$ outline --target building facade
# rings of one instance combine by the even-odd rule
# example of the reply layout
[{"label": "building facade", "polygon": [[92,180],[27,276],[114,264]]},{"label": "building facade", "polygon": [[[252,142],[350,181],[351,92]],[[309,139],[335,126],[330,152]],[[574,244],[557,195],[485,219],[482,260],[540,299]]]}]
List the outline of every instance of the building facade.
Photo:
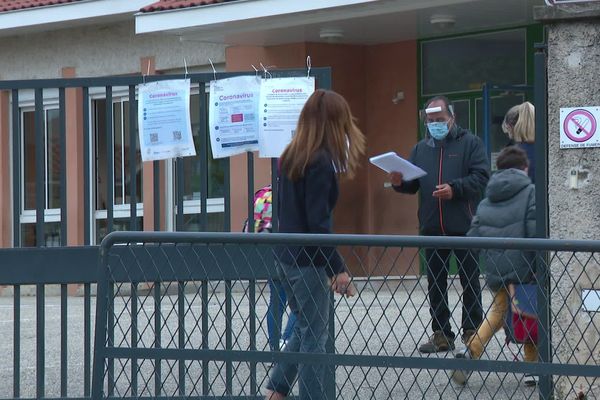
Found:
[{"label": "building facade", "polygon": [[[335,219],[336,233],[418,234],[417,197],[397,194],[389,186],[386,175],[368,163],[367,157],[392,150],[406,157],[423,132],[417,113],[427,97],[445,94],[454,102],[458,123],[484,138],[491,158],[507,142],[499,127],[506,109],[532,97],[534,43],[543,41],[543,28],[533,20],[533,6],[544,4],[542,0],[442,0],[414,1],[384,0],[346,0],[289,2],[280,0],[184,1],[67,1],[63,4],[11,10],[0,14],[1,53],[10,56],[1,58],[1,80],[182,73],[186,65],[191,72],[211,72],[210,59],[218,72],[248,71],[261,64],[272,70],[306,68],[306,60],[310,55],[313,67],[331,67],[332,89],[345,96],[368,139],[368,154],[354,181],[343,181]],[[57,91],[44,90],[45,227],[43,244],[36,236],[36,175],[32,156],[36,150],[33,90],[19,92],[20,156],[20,184],[15,188],[13,158],[13,116],[10,90],[0,96],[0,162],[3,166],[3,187],[21,191],[19,205],[8,190],[0,197],[0,242],[4,247],[97,244],[107,232],[107,202],[114,208],[114,229],[130,229],[131,198],[127,170],[131,162],[127,145],[130,135],[127,88],[113,88],[112,103],[113,127],[106,129],[107,102],[105,88],[89,88],[90,125],[82,129],[81,91],[67,90],[67,130],[68,244],[60,240],[59,180]],[[207,230],[240,230],[247,213],[247,155],[216,161],[209,158],[207,171],[201,171],[197,158],[184,159],[184,230],[199,230],[199,175],[208,173]],[[136,159],[137,229],[155,230],[152,183],[157,170],[161,181],[159,229],[175,230],[175,169],[173,161],[162,161],[158,170]],[[271,180],[271,160],[255,158],[254,185],[257,189]],[[92,181],[89,244],[83,226],[83,181]],[[106,162],[109,151],[114,164],[113,199],[108,199]],[[192,123],[196,137],[201,119],[198,111],[199,93],[192,91]],[[83,136],[90,138],[90,176],[83,176]],[[488,85],[490,112],[487,125],[484,120],[484,84]],[[105,145],[104,132],[112,132],[114,145],[111,150]],[[229,221],[225,221],[224,196],[230,201]],[[231,172],[226,189],[224,162]],[[19,240],[15,240],[15,224],[19,224]]]}]

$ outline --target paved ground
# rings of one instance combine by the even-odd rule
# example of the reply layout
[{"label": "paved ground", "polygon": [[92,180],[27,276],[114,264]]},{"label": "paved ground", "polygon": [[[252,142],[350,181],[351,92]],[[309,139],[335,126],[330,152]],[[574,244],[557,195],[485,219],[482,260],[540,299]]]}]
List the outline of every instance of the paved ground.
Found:
[{"label": "paved ground", "polygon": [[[336,315],[337,338],[336,348],[339,353],[420,356],[415,350],[416,346],[425,339],[429,318],[428,309],[425,302],[424,281],[410,280],[399,284],[368,283],[356,298],[338,301]],[[458,387],[450,383],[448,371],[373,369],[339,367],[336,373],[336,384],[340,399],[435,398],[454,399],[538,399],[537,391],[523,386],[518,374],[474,374],[466,388]],[[75,398],[83,395],[84,362],[83,357],[83,297],[69,297],[68,305],[68,395]],[[21,307],[21,397],[35,397],[35,367],[36,355],[35,297],[23,297]],[[48,296],[46,303],[46,397],[60,396],[60,297]],[[0,377],[0,398],[13,397],[13,305],[11,297],[0,297],[0,332],[1,340]],[[234,287],[233,319],[234,349],[247,349],[249,345],[248,320],[250,306],[242,284]],[[211,348],[223,348],[225,320],[222,285],[212,293],[209,311],[213,326],[210,333]],[[201,337],[197,324],[201,316],[201,309],[198,297],[191,293],[186,296],[188,313],[186,319],[188,348],[198,348]],[[177,341],[177,315],[172,309],[176,298],[167,296],[162,303],[163,322],[162,339],[163,346],[173,347],[171,340]],[[151,298],[142,298],[138,320],[142,346],[152,344],[153,304]],[[129,337],[129,297],[123,297],[116,305],[118,324],[115,339],[117,344]],[[234,394],[250,394],[249,366],[236,364],[233,380]],[[225,389],[225,369],[222,364],[211,363],[209,379],[212,394],[221,395]],[[500,332],[492,342],[486,357],[512,361],[513,355],[506,347],[500,348],[505,335]],[[142,363],[138,381],[141,393],[151,394],[154,387],[151,362]],[[256,340],[259,349],[266,348],[266,323],[263,318],[266,311],[266,301],[263,296],[256,306],[260,330]],[[193,395],[201,394],[201,366],[197,363],[188,363],[187,389],[197,388]],[[164,394],[173,394],[178,367],[163,362]],[[117,360],[117,392],[125,393],[130,384],[129,364],[122,365]],[[259,386],[264,380],[268,365],[258,365],[257,378]],[[454,285],[450,292],[450,302],[455,306],[459,300]],[[460,321],[460,307],[456,307],[453,313],[454,321]],[[489,294],[485,292],[484,303],[487,308],[491,301]],[[452,357],[450,353],[433,357]]]}]

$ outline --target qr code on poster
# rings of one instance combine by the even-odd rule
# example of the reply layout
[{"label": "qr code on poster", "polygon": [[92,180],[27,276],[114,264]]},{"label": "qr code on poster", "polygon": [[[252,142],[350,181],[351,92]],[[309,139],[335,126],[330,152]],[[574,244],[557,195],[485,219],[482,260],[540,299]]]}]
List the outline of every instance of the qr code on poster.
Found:
[{"label": "qr code on poster", "polygon": [[158,133],[150,133],[150,142],[153,143],[157,143],[158,141]]},{"label": "qr code on poster", "polygon": [[181,131],[174,131],[172,132],[173,138],[173,140],[177,140],[177,141],[181,140],[182,136],[182,135]]}]

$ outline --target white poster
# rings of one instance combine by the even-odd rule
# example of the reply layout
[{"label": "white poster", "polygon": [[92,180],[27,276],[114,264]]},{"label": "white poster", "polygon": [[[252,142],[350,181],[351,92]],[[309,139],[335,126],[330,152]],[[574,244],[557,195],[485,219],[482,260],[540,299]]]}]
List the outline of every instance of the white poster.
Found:
[{"label": "white poster", "polygon": [[560,108],[560,149],[577,148],[600,147],[600,132],[598,132],[598,124],[600,120],[600,107],[580,107],[576,108]]},{"label": "white poster", "polygon": [[222,158],[250,151],[258,151],[258,101],[260,90],[260,77],[254,76],[241,76],[210,82],[210,96],[209,119],[211,145],[214,158]]},{"label": "white poster", "polygon": [[259,157],[278,158],[294,136],[300,113],[307,99],[315,91],[315,82],[314,77],[308,78],[274,78],[263,80],[260,93],[260,106],[259,111],[260,119],[259,142]]},{"label": "white poster", "polygon": [[190,115],[190,79],[183,80],[169,80],[147,83],[139,86],[138,118],[140,146],[142,161],[148,161],[196,155],[195,151],[191,128]]}]

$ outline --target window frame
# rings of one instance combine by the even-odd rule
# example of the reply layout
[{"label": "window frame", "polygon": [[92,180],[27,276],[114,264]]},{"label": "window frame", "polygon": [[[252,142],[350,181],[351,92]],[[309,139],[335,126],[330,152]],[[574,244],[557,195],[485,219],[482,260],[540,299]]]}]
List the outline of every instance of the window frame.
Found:
[{"label": "window frame", "polygon": [[[454,40],[468,38],[473,38],[511,32],[522,32],[524,35],[524,58],[525,62],[523,76],[525,80],[522,84],[526,85],[529,81],[528,70],[528,65],[529,59],[528,57],[529,33],[527,25],[505,29],[499,29],[495,30],[469,33],[465,33],[435,38],[427,38],[419,40],[418,53],[419,98],[430,98],[438,95],[453,96],[464,96],[470,94],[481,93],[481,88],[477,89],[471,89],[426,93],[424,91],[424,64],[423,60],[424,54],[424,46],[429,43],[436,42]],[[492,84],[497,82],[488,82]]]},{"label": "window frame", "polygon": [[[101,87],[94,87],[89,89],[89,122],[90,147],[88,150],[90,154],[90,186],[91,227],[90,237],[91,243],[98,243],[98,222],[108,219],[108,211],[97,207],[98,201],[97,178],[98,180],[97,151],[98,135],[95,114],[98,100],[104,100],[106,105],[106,95],[105,88]],[[129,101],[129,92],[128,87],[122,87],[114,86],[112,89],[112,107],[116,104],[120,104],[121,110],[121,116],[120,120],[122,143],[124,143],[125,127],[126,129],[123,110],[125,109],[124,103]],[[115,187],[116,177],[113,173],[113,219],[126,219],[131,217],[131,207],[129,202],[125,203],[125,194],[127,191],[123,183],[121,196],[122,194],[123,203],[118,205],[115,201]],[[143,197],[136,202],[136,218],[143,218],[144,214]],[[113,126],[111,130],[113,137],[113,171],[114,169],[115,151],[114,142],[115,133],[114,124],[114,112],[113,115]],[[122,179],[124,183],[127,174],[124,170],[124,163],[121,163]],[[126,155],[125,146],[121,146],[121,155],[124,159]],[[140,187],[140,193],[143,195],[143,187]],[[129,134],[137,135],[137,131]],[[137,86],[136,88],[136,100],[137,98]],[[139,144],[137,150],[139,153]]]},{"label": "window frame", "polygon": [[[19,102],[20,136],[20,193],[21,203],[19,206],[19,224],[31,224],[36,223],[37,210],[35,208],[31,209],[26,208],[25,194],[26,190],[25,162],[25,150],[26,146],[25,139],[25,113],[35,113],[35,105],[33,100],[28,99]],[[59,110],[58,98],[54,97],[45,97],[43,105],[44,143],[44,183],[45,187],[44,192],[44,223],[51,222],[61,222],[61,208],[50,208],[49,193],[48,187],[49,183],[48,166],[48,111]]]},{"label": "window frame", "polygon": [[[177,204],[175,199],[176,191],[176,159],[170,159],[166,164],[166,183],[167,187],[172,189],[167,191],[167,231],[175,231],[176,226],[177,208]],[[209,197],[207,192],[207,199],[206,210],[207,214],[216,213],[225,213],[225,197]],[[183,201],[183,215],[192,215],[201,214],[201,199],[184,200]],[[199,84],[192,82],[190,89],[190,97],[196,95],[200,95]],[[209,85],[205,85],[205,95],[210,96],[210,89]],[[210,145],[209,137],[206,143]],[[208,130],[205,134],[209,135]],[[198,153],[195,157],[199,157]]]}]

